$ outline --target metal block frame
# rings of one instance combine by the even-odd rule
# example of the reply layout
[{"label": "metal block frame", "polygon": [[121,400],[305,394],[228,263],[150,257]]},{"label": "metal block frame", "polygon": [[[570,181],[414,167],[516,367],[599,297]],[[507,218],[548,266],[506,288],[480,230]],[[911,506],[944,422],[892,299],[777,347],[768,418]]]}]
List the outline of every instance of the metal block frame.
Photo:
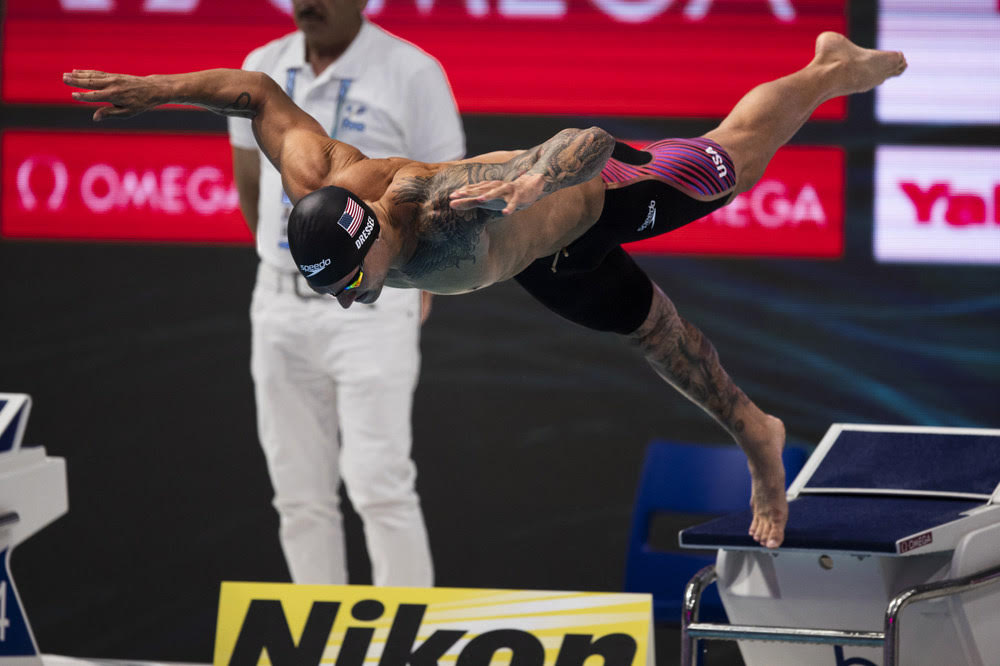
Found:
[{"label": "metal block frame", "polygon": [[919,585],[903,591],[890,600],[885,612],[883,632],[790,627],[773,627],[708,623],[699,623],[698,618],[701,595],[706,587],[716,581],[717,576],[714,564],[700,570],[689,582],[685,591],[681,622],[681,666],[695,666],[697,641],[701,639],[766,641],[773,642],[810,643],[874,647],[883,646],[883,666],[899,666],[899,615],[909,605],[915,602],[957,594],[1000,582],[1000,565],[964,577]]}]

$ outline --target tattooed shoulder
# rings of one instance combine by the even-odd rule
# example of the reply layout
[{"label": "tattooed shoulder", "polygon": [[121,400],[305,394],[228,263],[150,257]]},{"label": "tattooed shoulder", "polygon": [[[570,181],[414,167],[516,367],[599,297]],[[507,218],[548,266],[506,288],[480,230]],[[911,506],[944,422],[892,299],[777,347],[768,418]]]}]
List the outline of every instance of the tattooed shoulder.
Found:
[{"label": "tattooed shoulder", "polygon": [[492,180],[508,179],[516,170],[510,162],[500,163],[461,163],[445,167],[433,174],[402,177],[393,187],[392,200],[396,206],[415,205],[415,229],[420,240],[431,242],[449,242],[458,236],[480,228],[491,220],[502,217],[501,212],[477,208],[459,211],[452,209],[450,197],[452,192],[468,184]]},{"label": "tattooed shoulder", "polygon": [[420,277],[436,271],[459,268],[464,263],[475,263],[483,250],[485,226],[492,220],[502,217],[501,212],[477,208],[459,211],[451,209],[450,196],[453,191],[471,183],[512,178],[524,172],[520,159],[516,157],[510,161],[502,163],[487,163],[465,162],[447,166],[432,174],[402,177],[393,187],[392,200],[396,206],[415,205],[413,228],[418,247],[404,270],[411,277]]}]

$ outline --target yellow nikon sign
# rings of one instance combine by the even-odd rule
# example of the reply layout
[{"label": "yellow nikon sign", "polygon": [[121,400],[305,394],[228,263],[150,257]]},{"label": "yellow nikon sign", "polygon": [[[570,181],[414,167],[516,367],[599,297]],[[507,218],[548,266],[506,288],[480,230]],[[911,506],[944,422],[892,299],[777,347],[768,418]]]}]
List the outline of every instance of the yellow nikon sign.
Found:
[{"label": "yellow nikon sign", "polygon": [[433,588],[392,588],[223,582],[221,591],[214,657],[215,665],[254,666],[261,664],[308,666],[327,664],[334,666],[486,666],[633,666],[652,666],[651,595]]}]

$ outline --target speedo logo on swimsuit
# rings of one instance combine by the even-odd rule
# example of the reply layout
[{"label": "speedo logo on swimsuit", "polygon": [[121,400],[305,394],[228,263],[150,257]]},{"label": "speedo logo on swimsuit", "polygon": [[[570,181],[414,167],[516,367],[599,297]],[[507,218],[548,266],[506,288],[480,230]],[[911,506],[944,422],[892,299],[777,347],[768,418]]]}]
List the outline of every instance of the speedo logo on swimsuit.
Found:
[{"label": "speedo logo on swimsuit", "polygon": [[300,268],[307,278],[311,277],[315,275],[331,264],[331,259],[328,258],[318,263],[309,265],[300,265]]},{"label": "speedo logo on swimsuit", "polygon": [[712,161],[715,165],[720,178],[725,178],[728,172],[726,166],[725,167],[723,157],[713,148],[709,146],[704,149],[711,157]]},{"label": "speedo logo on swimsuit", "polygon": [[655,224],[656,213],[655,200],[651,200],[648,207],[648,212],[644,222],[637,230],[638,233],[645,230],[648,228],[653,228]]},{"label": "speedo logo on swimsuit", "polygon": [[355,242],[356,249],[360,249],[371,233],[374,227],[374,223],[372,218],[368,216],[366,226],[358,237]]}]

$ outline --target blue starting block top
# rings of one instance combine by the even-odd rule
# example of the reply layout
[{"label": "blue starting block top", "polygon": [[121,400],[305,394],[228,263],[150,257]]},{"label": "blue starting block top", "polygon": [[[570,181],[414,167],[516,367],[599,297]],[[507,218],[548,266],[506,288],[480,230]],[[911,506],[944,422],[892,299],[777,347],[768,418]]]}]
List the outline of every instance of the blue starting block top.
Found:
[{"label": "blue starting block top", "polygon": [[[953,549],[959,538],[970,530],[1000,521],[1000,430],[834,424],[789,489],[789,521],[781,549],[841,551],[901,555],[926,553]],[[720,518],[680,532],[680,546],[694,548],[760,549],[747,533],[753,516],[750,510]]]},{"label": "blue starting block top", "polygon": [[993,431],[936,432],[852,430],[844,428],[824,449],[815,466],[805,478],[800,488],[790,488],[797,493],[864,492],[886,491],[891,494],[938,495],[988,499],[994,494],[1000,481],[1000,434],[986,434]]}]

